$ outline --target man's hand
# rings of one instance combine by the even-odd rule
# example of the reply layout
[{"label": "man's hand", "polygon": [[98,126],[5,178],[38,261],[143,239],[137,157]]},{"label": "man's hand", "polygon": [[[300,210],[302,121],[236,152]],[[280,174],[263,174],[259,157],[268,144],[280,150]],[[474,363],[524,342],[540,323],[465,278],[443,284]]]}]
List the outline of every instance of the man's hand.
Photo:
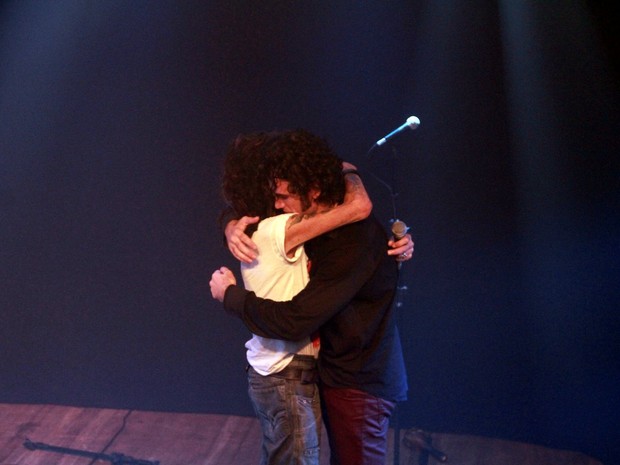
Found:
[{"label": "man's hand", "polygon": [[395,242],[393,238],[388,242],[388,246],[391,247],[388,251],[388,255],[396,256],[396,260],[400,262],[409,260],[412,258],[414,250],[414,243],[411,234],[407,234],[401,239]]},{"label": "man's hand", "polygon": [[212,275],[210,282],[211,293],[213,298],[223,302],[225,293],[227,288],[231,285],[236,285],[236,279],[234,275],[231,270],[226,267],[221,267],[220,269],[215,271]]},{"label": "man's hand", "polygon": [[228,223],[227,224],[224,232],[229,250],[234,257],[239,260],[246,263],[251,263],[257,256],[258,250],[256,246],[249,236],[244,232],[248,225],[259,222],[259,217],[249,217],[245,216],[237,220],[233,220]]}]

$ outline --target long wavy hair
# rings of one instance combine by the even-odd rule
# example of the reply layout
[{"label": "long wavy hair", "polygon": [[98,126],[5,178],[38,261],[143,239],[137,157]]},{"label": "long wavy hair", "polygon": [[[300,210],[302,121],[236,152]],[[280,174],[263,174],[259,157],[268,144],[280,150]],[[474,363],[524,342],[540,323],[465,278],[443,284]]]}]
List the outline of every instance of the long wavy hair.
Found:
[{"label": "long wavy hair", "polygon": [[275,213],[274,208],[275,197],[270,181],[270,171],[269,154],[267,149],[269,141],[274,135],[264,132],[257,132],[237,136],[229,146],[225,157],[222,181],[222,193],[229,207],[239,216],[258,216],[262,218],[271,216]]}]

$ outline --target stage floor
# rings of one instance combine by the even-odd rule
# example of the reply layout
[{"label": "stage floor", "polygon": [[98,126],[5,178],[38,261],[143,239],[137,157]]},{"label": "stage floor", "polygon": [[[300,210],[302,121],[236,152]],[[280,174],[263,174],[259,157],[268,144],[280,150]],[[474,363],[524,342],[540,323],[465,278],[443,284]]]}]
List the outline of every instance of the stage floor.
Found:
[{"label": "stage floor", "polygon": [[[115,453],[146,462],[157,462],[161,465],[247,465],[258,464],[260,441],[259,425],[255,418],[209,414],[171,413],[77,407],[50,405],[0,404],[0,465],[88,465],[94,462],[95,455],[78,456],[52,450],[30,449],[24,446],[26,441],[110,456]],[[448,456],[447,464],[472,465],[602,465],[598,462],[580,453],[556,450],[534,445],[472,436],[432,433],[432,444]],[[416,465],[420,463],[419,451],[413,449],[406,438],[411,431],[401,431],[401,442],[397,452],[401,465]],[[321,454],[321,465],[328,465],[329,450],[324,439]],[[391,431],[389,464],[394,463],[393,431]],[[431,456],[428,464],[440,463]]]}]

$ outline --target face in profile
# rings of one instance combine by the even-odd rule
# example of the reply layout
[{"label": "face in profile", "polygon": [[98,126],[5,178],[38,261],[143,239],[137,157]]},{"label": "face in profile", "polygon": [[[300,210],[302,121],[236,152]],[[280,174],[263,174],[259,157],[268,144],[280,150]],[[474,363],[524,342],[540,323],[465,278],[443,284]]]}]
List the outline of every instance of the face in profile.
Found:
[{"label": "face in profile", "polygon": [[281,179],[275,179],[275,201],[274,206],[277,210],[281,210],[285,213],[307,213],[312,211],[316,208],[316,204],[312,199],[317,198],[317,191],[312,189],[309,194],[310,204],[310,208],[304,208],[304,203],[299,195],[289,192],[289,182]]}]

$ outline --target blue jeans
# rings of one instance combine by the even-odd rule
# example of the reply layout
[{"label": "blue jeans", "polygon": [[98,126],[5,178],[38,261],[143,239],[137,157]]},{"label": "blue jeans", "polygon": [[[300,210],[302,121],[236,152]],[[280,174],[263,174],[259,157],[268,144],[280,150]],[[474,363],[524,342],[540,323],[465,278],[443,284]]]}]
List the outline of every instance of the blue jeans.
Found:
[{"label": "blue jeans", "polygon": [[[296,358],[280,373],[267,376],[260,375],[252,367],[248,368],[248,391],[255,411],[260,421],[263,436],[262,440],[261,465],[319,465],[319,442],[321,435],[321,412],[318,387],[316,381],[316,369],[314,360],[300,360]],[[308,373],[312,373],[310,379],[304,379]]]}]

